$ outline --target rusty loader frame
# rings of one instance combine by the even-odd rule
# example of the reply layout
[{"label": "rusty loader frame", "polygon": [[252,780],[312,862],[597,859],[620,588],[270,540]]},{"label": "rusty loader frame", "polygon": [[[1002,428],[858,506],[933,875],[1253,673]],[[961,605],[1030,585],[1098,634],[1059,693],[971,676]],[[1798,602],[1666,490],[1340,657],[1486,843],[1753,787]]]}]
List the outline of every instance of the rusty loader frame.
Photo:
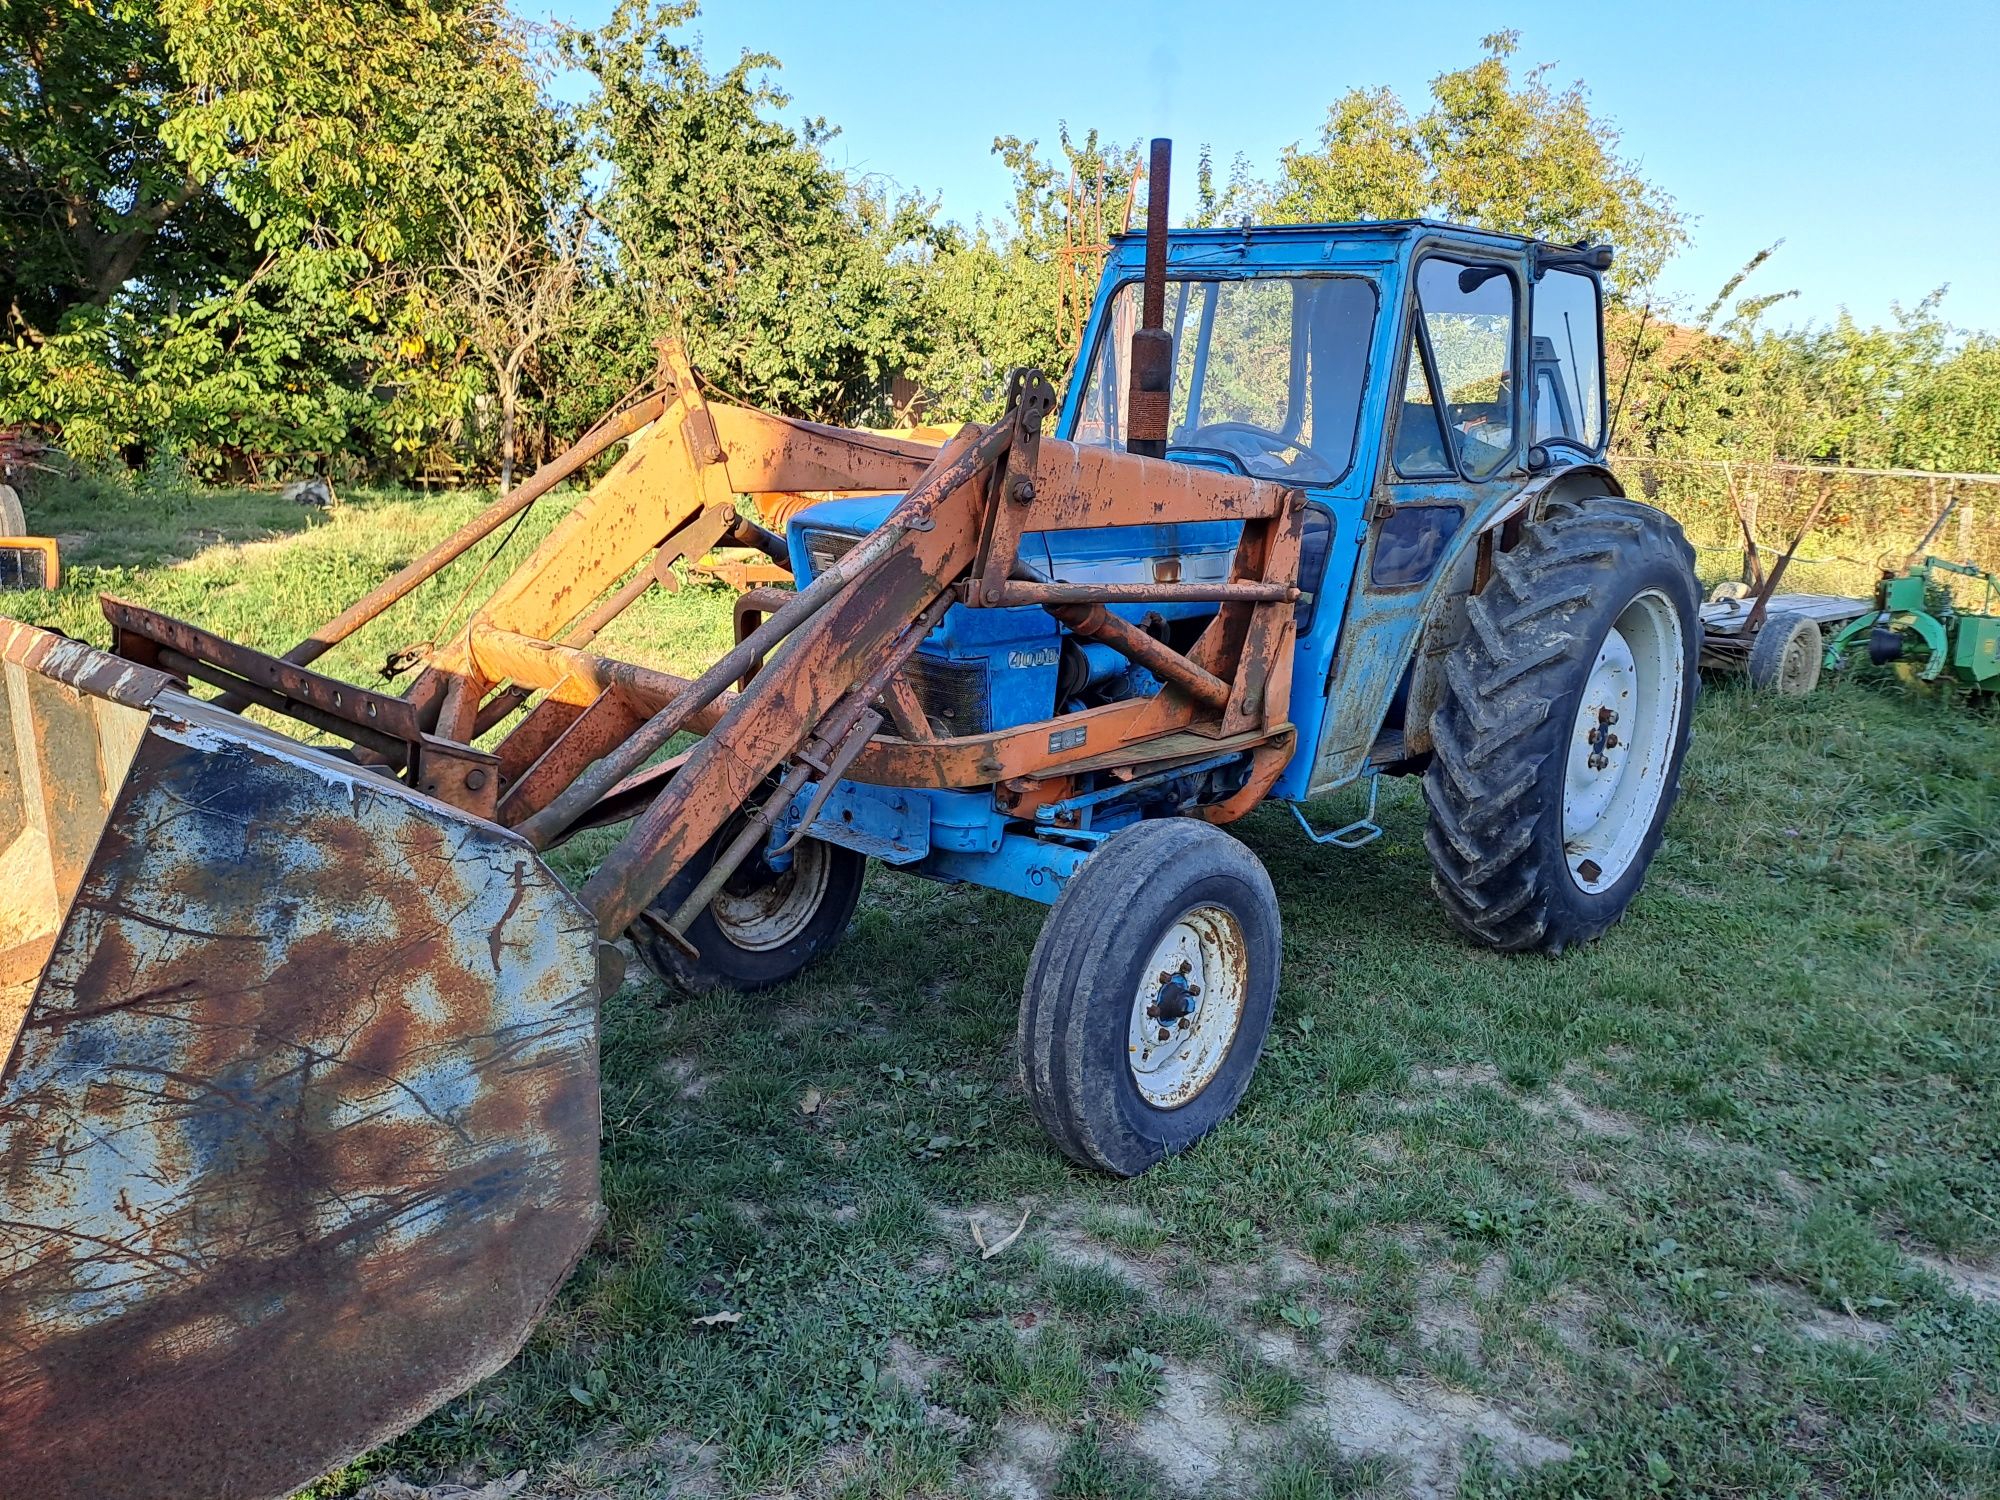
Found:
[{"label": "rusty loader frame", "polygon": [[[1044,437],[1053,392],[1040,377],[1019,378],[1008,414],[935,449],[709,403],[676,352],[664,386],[551,467],[557,479],[624,437],[628,450],[399,697],[322,676],[309,664],[550,488],[549,470],[281,658],[111,598],[112,653],[17,624],[0,637],[19,771],[8,786],[39,895],[13,926],[0,987],[0,1044],[10,1049],[0,1151],[0,1494],[111,1497],[276,1494],[382,1438],[510,1358],[589,1239],[596,1213],[595,1007],[607,944],[643,920],[673,942],[800,787],[849,775],[889,787],[998,788],[1021,816],[1064,797],[1083,771],[1139,772],[1247,749],[1257,769],[1238,794],[1203,814],[1224,821],[1254,806],[1292,748],[1286,711],[1301,497],[1283,486]],[[887,524],[800,592],[776,595],[734,649],[694,681],[588,651],[593,636],[669,571],[738,530],[735,495],[820,489],[904,491]],[[904,664],[950,604],[1040,606],[1162,676],[1158,696],[978,735],[937,737],[916,705]],[[1101,589],[1041,584],[1016,576],[1024,532],[1215,518],[1247,523],[1228,581]],[[1103,609],[1128,600],[1214,600],[1214,621],[1184,655]],[[636,818],[575,900],[536,857],[580,828]],[[734,842],[675,911],[648,906],[728,825]],[[307,748],[239,716],[253,704],[349,743],[345,752]],[[650,766],[682,730],[702,738]]]}]

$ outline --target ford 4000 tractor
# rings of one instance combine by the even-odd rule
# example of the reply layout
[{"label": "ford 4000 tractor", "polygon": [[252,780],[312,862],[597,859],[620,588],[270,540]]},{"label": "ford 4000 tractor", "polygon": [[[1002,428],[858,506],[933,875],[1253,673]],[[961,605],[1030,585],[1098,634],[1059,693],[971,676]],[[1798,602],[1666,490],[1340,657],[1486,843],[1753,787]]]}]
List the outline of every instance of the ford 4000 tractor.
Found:
[{"label": "ford 4000 tractor", "polygon": [[[934,445],[802,422],[709,398],[674,348],[657,389],[280,657],[112,597],[109,649],[0,620],[0,870],[0,1494],[104,1499],[279,1495],[394,1432],[512,1357],[598,1224],[598,1001],[618,984],[623,938],[675,986],[757,988],[789,980],[839,942],[870,864],[1009,891],[1052,907],[1026,976],[1017,1039],[1026,1099],[1058,1148],[1085,1165],[1129,1176],[1198,1141],[1248,1088],[1278,996],[1280,901],[1258,860],[1225,826],[1272,799],[1291,806],[1386,774],[1422,777],[1435,893],[1473,942],[1551,954],[1602,935],[1636,896],[1674,801],[1696,687],[1697,593],[1689,547],[1667,516],[1625,497],[1607,466],[1601,278],[1611,251],[1421,222],[1167,231],[1164,142],[1156,145],[1147,231],[1112,245],[1067,391],[1017,370],[1001,417]],[[620,441],[624,451],[515,572],[431,647],[401,694],[342,681],[311,664]],[[738,599],[736,646],[693,680],[589,649],[619,612],[724,541],[762,548],[797,581]],[[575,891],[542,858],[579,829],[618,825],[618,842]],[[739,516],[738,497],[825,491],[778,536]],[[1352,846],[1377,831],[1368,817],[1311,837]]]}]

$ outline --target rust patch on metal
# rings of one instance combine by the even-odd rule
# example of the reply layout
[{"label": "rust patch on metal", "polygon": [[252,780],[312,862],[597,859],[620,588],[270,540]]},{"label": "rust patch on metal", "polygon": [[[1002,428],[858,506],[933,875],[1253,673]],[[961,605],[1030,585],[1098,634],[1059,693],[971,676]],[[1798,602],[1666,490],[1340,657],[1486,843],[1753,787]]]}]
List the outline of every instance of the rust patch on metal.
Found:
[{"label": "rust patch on metal", "polygon": [[[394,1434],[511,1358],[588,1242],[597,1219],[596,947],[589,916],[516,837],[174,693],[142,722],[128,771],[81,784],[72,821],[90,823],[85,863],[0,1085],[0,1494],[50,1500],[188,1500],[279,1495]],[[28,720],[44,762],[72,773],[100,702],[31,677]],[[0,846],[18,840],[27,823],[18,772],[0,801]]]}]

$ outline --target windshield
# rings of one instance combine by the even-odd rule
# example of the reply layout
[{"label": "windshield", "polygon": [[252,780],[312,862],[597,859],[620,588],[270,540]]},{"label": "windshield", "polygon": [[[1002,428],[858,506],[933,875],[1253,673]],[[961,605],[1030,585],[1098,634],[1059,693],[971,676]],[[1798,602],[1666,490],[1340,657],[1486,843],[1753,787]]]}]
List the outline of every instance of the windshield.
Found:
[{"label": "windshield", "polygon": [[[1329,484],[1342,477],[1352,462],[1376,303],[1373,285],[1353,276],[1168,281],[1165,323],[1174,340],[1174,379],[1169,421],[1168,448],[1224,454],[1252,475],[1309,484]],[[1131,282],[1116,293],[1092,361],[1074,435],[1078,443],[1109,446],[1125,443],[1130,336],[1138,325],[1141,287]]]}]

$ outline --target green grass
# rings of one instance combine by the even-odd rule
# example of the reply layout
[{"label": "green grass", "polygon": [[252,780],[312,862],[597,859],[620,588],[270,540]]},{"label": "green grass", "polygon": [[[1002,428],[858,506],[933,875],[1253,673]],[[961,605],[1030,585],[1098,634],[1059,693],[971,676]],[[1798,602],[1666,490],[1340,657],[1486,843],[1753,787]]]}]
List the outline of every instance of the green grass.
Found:
[{"label": "green grass", "polygon": [[[1198,1149],[1126,1184],[1073,1169],[1040,1139],[1016,1086],[1011,1044],[1018,990],[1042,912],[1022,901],[876,874],[847,943],[829,962],[769,997],[677,1000],[641,974],[604,1006],[604,1232],[514,1365],[317,1489],[331,1500],[393,1473],[422,1484],[530,1473],[532,1495],[963,1495],[1015,1482],[1059,1496],[1395,1496],[1420,1480],[1471,1495],[1971,1495],[2000,1489],[2000,1313],[1937,1264],[1991,1265],[2000,1244],[2000,717],[1863,676],[1796,703],[1713,683],[1700,705],[1682,802],[1643,896],[1605,941],[1556,961],[1495,956],[1466,945],[1429,898],[1416,787],[1385,788],[1385,839],[1354,854],[1312,847],[1273,809],[1235,830],[1270,868],[1284,904],[1285,970],[1271,1046],[1242,1110]],[[90,593],[107,588],[278,647],[470,512],[474,499],[366,496],[327,517],[228,495],[173,517],[128,516],[69,551],[69,587],[6,606],[101,639]],[[685,669],[728,636],[726,596],[698,587],[652,600],[620,629],[617,648]],[[359,679],[388,646],[447,633],[477,554],[339,657]],[[981,1260],[966,1216],[999,1238],[1027,1208],[1029,1228],[1002,1256]],[[1438,1439],[1395,1438],[1388,1409],[1413,1412]],[[571,878],[604,846],[593,839],[562,853]],[[743,1321],[709,1328],[692,1320],[726,1307]]]}]

